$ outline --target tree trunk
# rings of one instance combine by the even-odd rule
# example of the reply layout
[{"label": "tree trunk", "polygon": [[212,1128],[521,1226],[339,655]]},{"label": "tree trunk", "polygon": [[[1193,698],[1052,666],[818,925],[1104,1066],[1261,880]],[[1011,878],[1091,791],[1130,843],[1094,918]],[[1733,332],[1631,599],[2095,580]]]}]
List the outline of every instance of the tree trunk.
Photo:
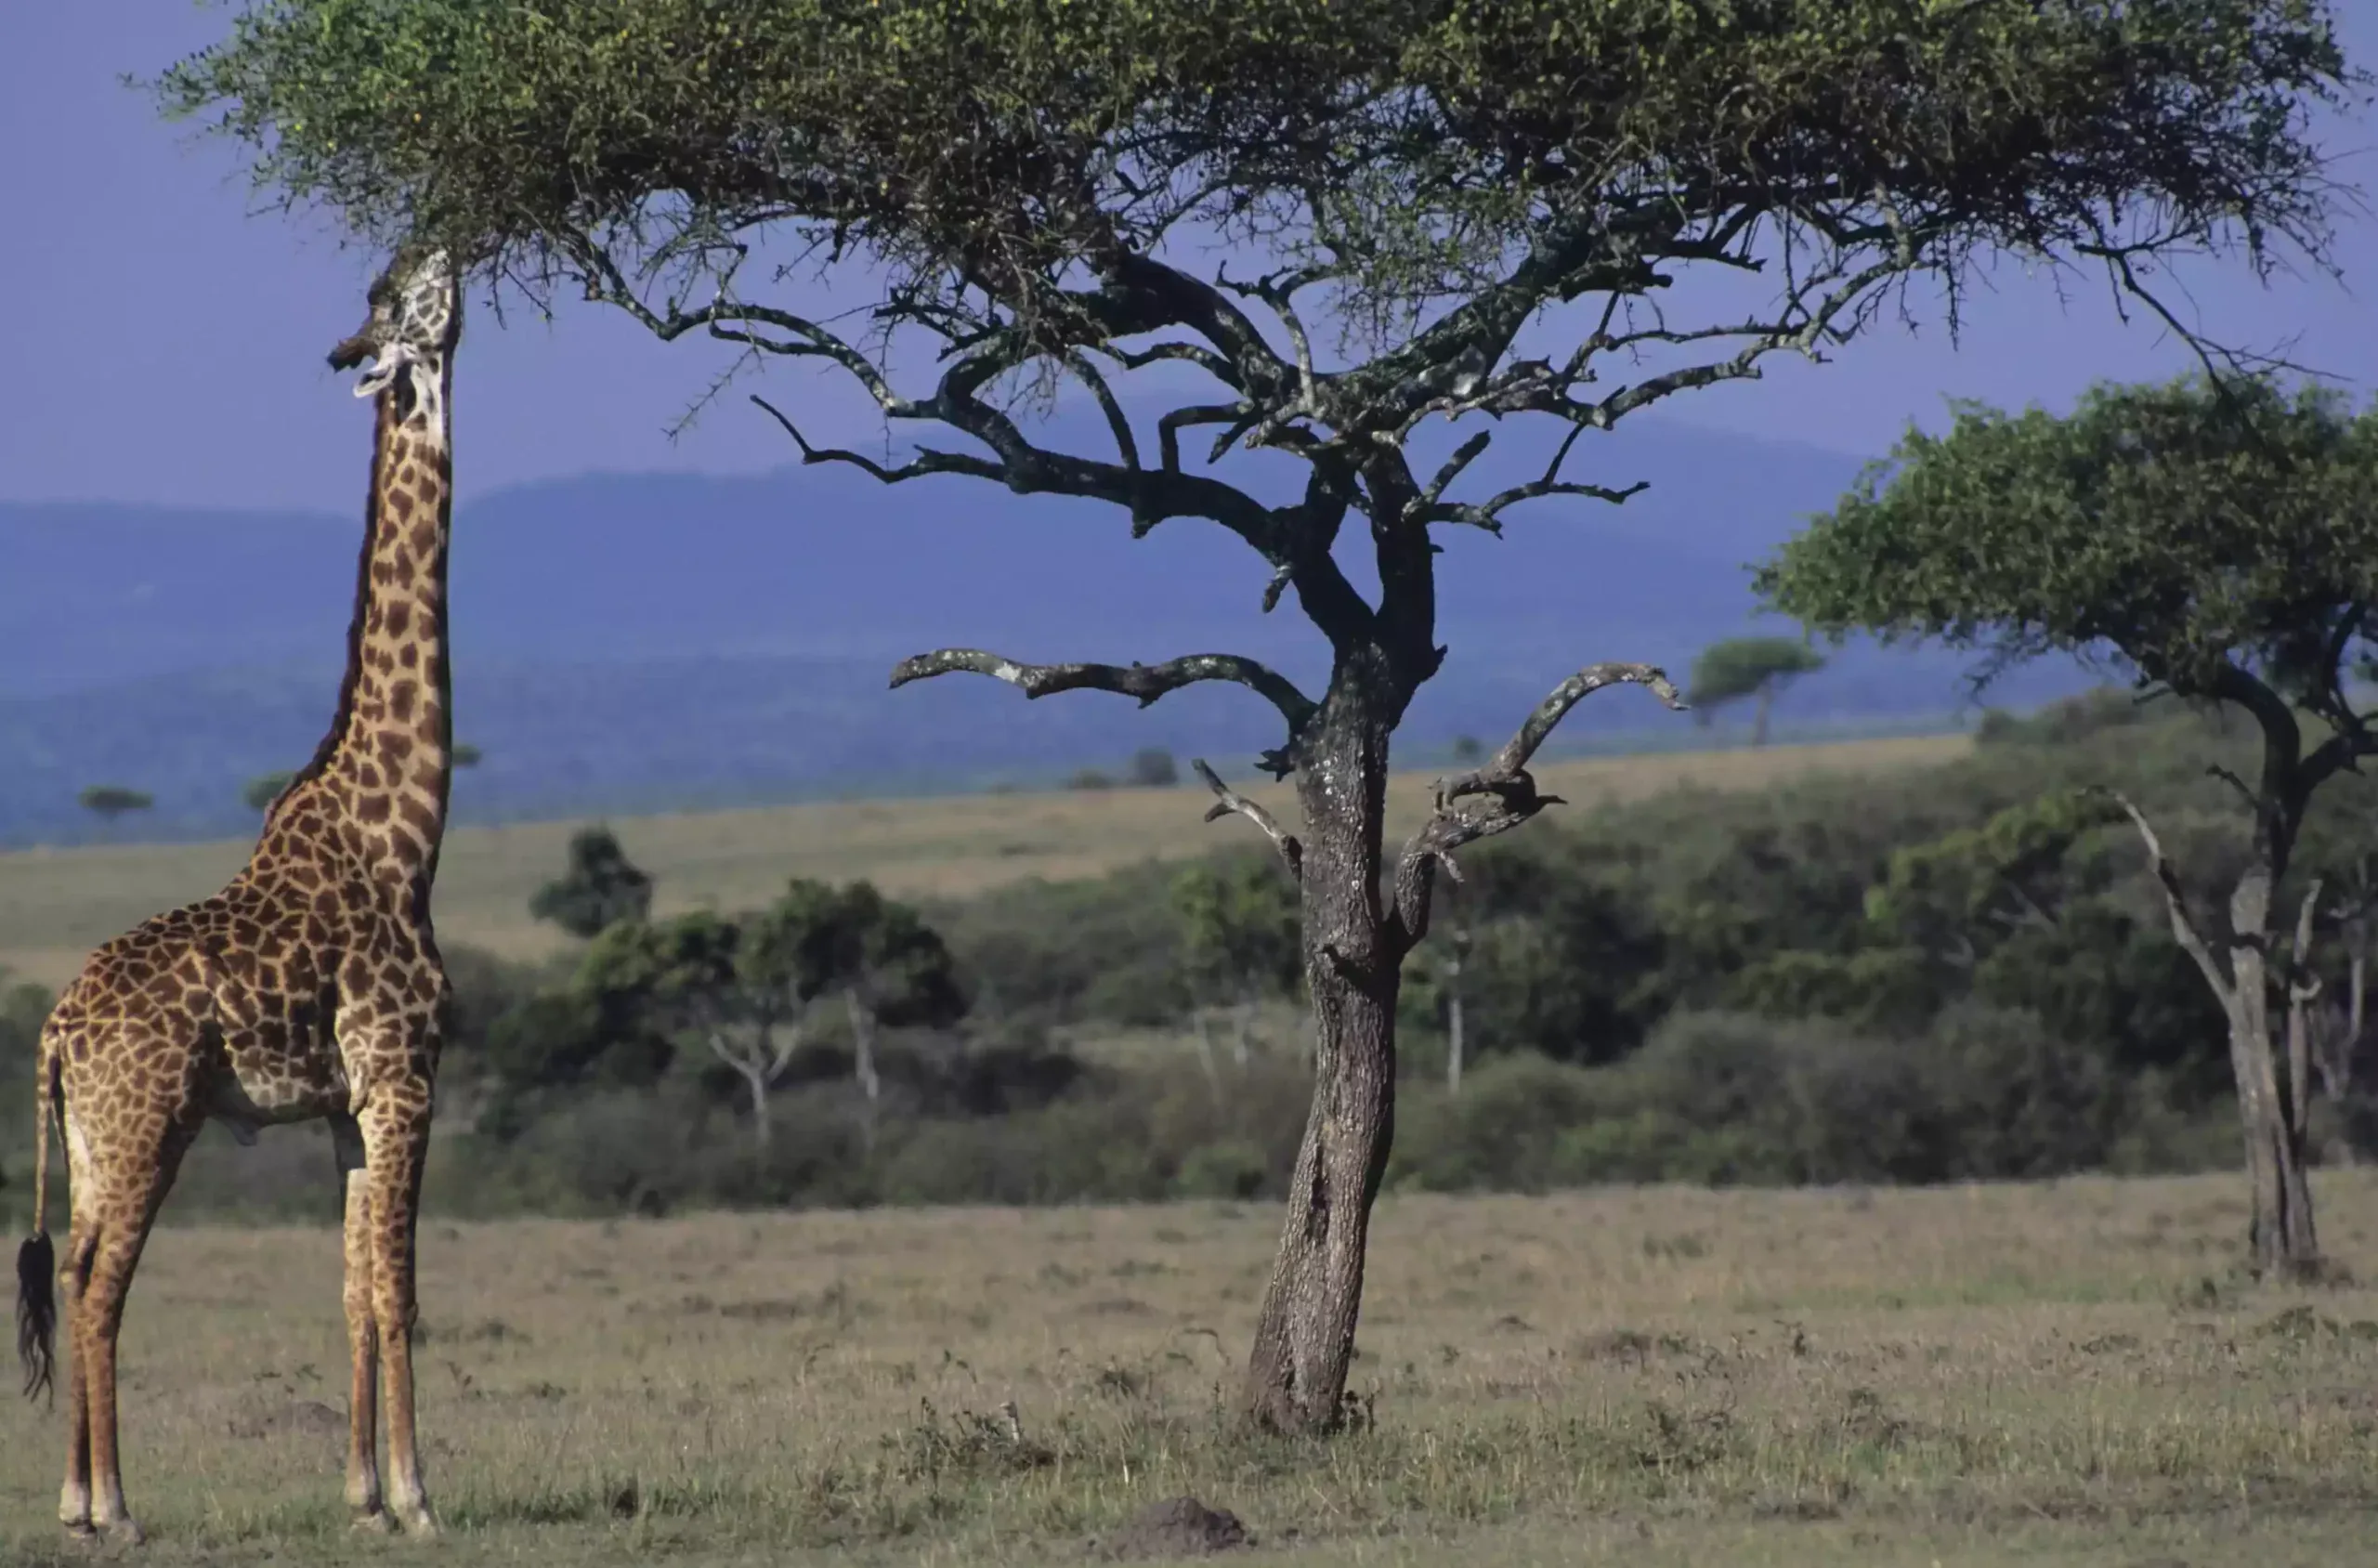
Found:
[{"label": "tree trunk", "polygon": [[755,1169],[764,1174],[768,1166],[771,1144],[771,1128],[768,1086],[764,1071],[748,1070],[744,1073],[750,1095],[753,1125],[753,1150]]},{"label": "tree trunk", "polygon": [[2271,937],[2268,918],[2274,875],[2267,865],[2250,869],[2232,894],[2229,990],[2224,1000],[2228,1020],[2230,1052],[2251,1187],[2250,1251],[2254,1272],[2265,1278],[2302,1278],[2318,1273],[2319,1255],[2305,1160],[2304,1079],[2281,1083],[2270,1012],[2270,976],[2264,946]]},{"label": "tree trunk", "polygon": [[1341,668],[1328,704],[1315,721],[1296,777],[1307,830],[1300,872],[1305,963],[1315,1019],[1313,1098],[1288,1189],[1287,1218],[1257,1327],[1244,1392],[1247,1415],[1260,1427],[1290,1433],[1326,1432],[1339,1423],[1361,1302],[1368,1221],[1392,1142],[1394,1090],[1394,1014],[1401,955],[1391,951],[1379,894],[1384,791],[1393,707]]},{"label": "tree trunk", "polygon": [[1457,1097],[1461,1088],[1465,1046],[1463,1003],[1457,985],[1449,996],[1447,1021],[1448,1053],[1447,1069],[1447,1087],[1449,1094]]},{"label": "tree trunk", "polygon": [[1243,1073],[1250,1065],[1252,1053],[1252,1021],[1258,1003],[1251,994],[1243,992],[1235,1013],[1235,1032],[1234,1045],[1235,1064]]},{"label": "tree trunk", "polygon": [[863,1096],[871,1105],[880,1099],[880,1077],[874,1056],[875,1019],[856,987],[844,991],[845,1007],[853,1034],[855,1075]]},{"label": "tree trunk", "polygon": [[1192,1007],[1192,1017],[1201,1069],[1209,1084],[1213,1102],[1218,1111],[1225,1107],[1226,1096],[1210,1038],[1209,1023],[1207,1011],[1202,1007]]},{"label": "tree trunk", "polygon": [[1751,743],[1754,748],[1763,747],[1768,739],[1771,707],[1774,696],[1773,686],[1763,683],[1757,690],[1753,732]]},{"label": "tree trunk", "polygon": [[861,1118],[863,1150],[871,1156],[875,1145],[881,1083],[874,1052],[876,1020],[858,986],[844,988],[845,1006],[853,1034],[855,1075],[865,1102]]}]

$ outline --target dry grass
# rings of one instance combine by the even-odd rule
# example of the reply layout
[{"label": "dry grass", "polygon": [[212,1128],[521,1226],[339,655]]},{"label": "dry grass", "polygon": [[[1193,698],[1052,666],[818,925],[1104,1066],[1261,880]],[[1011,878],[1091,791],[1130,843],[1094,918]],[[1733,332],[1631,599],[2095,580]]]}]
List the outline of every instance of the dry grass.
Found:
[{"label": "dry grass", "polygon": [[[631,856],[656,877],[662,913],[706,905],[733,909],[764,904],[796,874],[844,881],[867,876],[895,894],[961,895],[1015,879],[1091,877],[1147,857],[1186,856],[1214,847],[1231,829],[1202,824],[1209,795],[1194,788],[844,803],[633,819],[616,824]],[[154,912],[214,892],[242,865],[252,844],[245,840],[192,845],[108,847],[0,854],[0,968],[57,988],[71,979],[89,949]],[[1889,771],[1951,760],[1971,744],[1962,736],[1676,754],[1554,764],[1540,770],[1548,786],[1579,804],[1642,797],[1686,784],[1747,790],[1810,773]],[[448,838],[436,891],[438,926],[446,939],[524,959],[555,949],[561,938],[526,916],[530,893],[558,871],[574,822],[458,830]],[[1429,777],[1401,777],[1393,801],[1400,822],[1416,820]],[[1293,803],[1285,785],[1249,791],[1278,809]]]},{"label": "dry grass", "polygon": [[[424,1237],[424,1427],[448,1537],[433,1546],[351,1536],[343,1526],[335,1413],[343,1373],[335,1237],[328,1231],[166,1230],[152,1244],[126,1328],[128,1476],[158,1563],[301,1561],[1024,1564],[1081,1560],[1082,1542],[1147,1501],[1188,1491],[1247,1520],[1268,1560],[1294,1563],[1962,1564],[2312,1564],[2378,1556],[2378,1290],[2240,1291],[2222,1277],[2243,1222],[2237,1183],[2217,1179],[1885,1193],[1614,1192],[1531,1199],[1384,1201],[1355,1381],[1373,1424],[1326,1446],[1248,1442],[1216,1419],[1263,1280],[1275,1213],[1223,1208],[883,1213],[428,1227]],[[62,1420],[13,1404],[0,1418],[0,1561],[77,1561],[50,1525]],[[2319,1188],[2332,1249],[2350,1270],[2378,1272],[2378,1174],[2337,1173]],[[1011,1399],[1045,1463],[1023,1458],[973,1419]]]}]

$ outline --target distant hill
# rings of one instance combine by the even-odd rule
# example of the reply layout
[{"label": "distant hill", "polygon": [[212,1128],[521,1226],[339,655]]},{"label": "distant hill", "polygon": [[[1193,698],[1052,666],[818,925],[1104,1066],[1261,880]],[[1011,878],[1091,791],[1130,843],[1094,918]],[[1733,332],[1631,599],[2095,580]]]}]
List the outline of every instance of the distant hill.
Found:
[{"label": "distant hill", "polygon": [[[1136,542],[1113,509],[938,477],[888,489],[850,469],[820,465],[749,478],[598,474],[496,492],[458,508],[453,578],[458,728],[489,755],[457,792],[460,813],[499,817],[953,787],[1117,762],[1141,744],[1244,753],[1275,739],[1266,709],[1236,690],[1182,692],[1151,711],[1089,693],[1036,702],[964,677],[888,693],[889,663],[926,647],[981,644],[1032,659],[1153,660],[1222,647],[1272,660],[1317,688],[1326,652],[1292,609],[1260,615],[1262,565],[1211,524],[1180,518]],[[303,761],[330,714],[352,590],[357,516],[214,512],[95,503],[0,503],[0,845],[91,837],[72,797],[90,782],[129,783],[157,796],[157,811],[111,830],[127,838],[223,833],[252,823],[237,794],[247,777]],[[1406,723],[1417,744],[1506,731],[1562,672],[1596,658],[1649,658],[1681,670],[1700,646],[1751,625],[1745,568],[1849,485],[1858,463],[1840,454],[1641,421],[1580,447],[1574,475],[1652,487],[1622,506],[1563,500],[1513,509],[1504,537],[1444,529],[1440,627],[1452,657]],[[1853,649],[1781,706],[1783,724],[1870,730],[1948,712],[1961,698],[1954,660]],[[1621,693],[1581,713],[1572,739],[1685,725]],[[1479,494],[1535,473],[1541,451],[1490,452],[1470,476]],[[1233,464],[1234,477],[1285,499],[1293,465],[1271,456]],[[2000,699],[2036,700],[2079,684],[2071,672],[2046,669],[2005,690]],[[1099,451],[1104,430],[1062,409],[1052,428],[1077,450]]]}]

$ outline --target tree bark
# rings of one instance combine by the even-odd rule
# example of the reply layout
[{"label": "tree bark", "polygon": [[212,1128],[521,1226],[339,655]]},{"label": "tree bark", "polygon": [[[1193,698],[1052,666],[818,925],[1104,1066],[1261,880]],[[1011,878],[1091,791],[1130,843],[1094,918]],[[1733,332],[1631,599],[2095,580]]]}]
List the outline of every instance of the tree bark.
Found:
[{"label": "tree bark", "polygon": [[2198,921],[2149,822],[2134,804],[2114,794],[2139,831],[2164,896],[2175,937],[2199,968],[2224,1010],[2252,1197],[2249,1234],[2250,1263],[2259,1277],[2306,1277],[2319,1274],[2320,1262],[2304,1154],[2307,1081],[2299,1076],[2282,1088],[2270,1012],[2272,979],[2267,956],[2277,945],[2270,920],[2272,899],[2292,844],[2292,834],[2273,830],[2272,822],[2291,820],[2270,807],[2268,794],[2255,802],[2258,818],[2254,860],[2232,888],[2227,954],[2217,951]]},{"label": "tree bark", "polygon": [[2303,1277],[2318,1273],[2319,1255],[2305,1160],[2304,1079],[2283,1080],[2279,1069],[2270,1005],[2272,980],[2267,958],[2274,936],[2269,917],[2277,869],[2267,852],[2240,879],[2231,895],[2230,996],[2227,999],[2232,1058],[2252,1186],[2250,1246],[2254,1272],[2267,1278]]},{"label": "tree bark", "polygon": [[872,1010],[856,985],[843,989],[846,1011],[853,1033],[855,1075],[865,1102],[860,1119],[864,1152],[872,1155],[877,1133],[877,1115],[880,1099],[881,1082],[874,1052],[876,1022]]},{"label": "tree bark", "polygon": [[1379,892],[1388,739],[1395,711],[1342,671],[1295,777],[1307,828],[1300,874],[1306,969],[1316,1025],[1313,1098],[1288,1189],[1287,1219],[1255,1334],[1243,1396],[1248,1415],[1261,1427],[1287,1433],[1326,1432],[1338,1424],[1352,1354],[1363,1286],[1368,1222],[1392,1143],[1395,1080],[1395,1006],[1401,958],[1385,929]]},{"label": "tree bark", "polygon": [[1771,683],[1762,683],[1757,690],[1754,722],[1751,744],[1753,748],[1762,748],[1768,741],[1771,708],[1774,698],[1774,688]]},{"label": "tree bark", "polygon": [[1209,1085],[1213,1103],[1218,1112],[1225,1107],[1226,1096],[1210,1038],[1209,1021],[1206,1008],[1193,1006],[1191,1013],[1200,1066]]},{"label": "tree bark", "polygon": [[1459,1096],[1466,1056],[1466,1036],[1463,990],[1466,958],[1471,940],[1468,921],[1457,915],[1449,934],[1448,952],[1444,966],[1447,985],[1447,1090],[1450,1096]]}]

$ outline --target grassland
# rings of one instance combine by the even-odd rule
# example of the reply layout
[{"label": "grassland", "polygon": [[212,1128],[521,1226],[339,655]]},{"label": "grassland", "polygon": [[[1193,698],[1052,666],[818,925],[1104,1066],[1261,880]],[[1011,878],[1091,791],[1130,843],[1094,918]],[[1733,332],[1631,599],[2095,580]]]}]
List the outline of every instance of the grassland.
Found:
[{"label": "grassland", "polygon": [[[1225,842],[1230,829],[1201,822],[1210,797],[1198,787],[842,803],[634,819],[615,824],[631,856],[656,877],[660,912],[707,906],[734,909],[765,903],[790,876],[874,880],[888,891],[908,895],[962,895],[1005,881],[1092,876],[1143,858],[1191,856]],[[70,979],[89,949],[151,913],[215,891],[244,861],[250,840],[186,845],[117,846],[0,854],[0,969],[56,987]],[[1578,805],[1636,798],[1685,785],[1741,791],[1818,772],[1881,772],[1950,760],[1970,743],[1954,736],[1570,762],[1539,769],[1546,785]],[[515,957],[535,957],[558,944],[558,934],[528,919],[525,904],[535,888],[558,871],[574,822],[457,829],[444,849],[436,897],[438,928],[444,938]],[[1409,774],[1396,779],[1392,804],[1399,823],[1417,821],[1429,776]],[[1248,791],[1279,810],[1293,804],[1288,787],[1274,785]]]},{"label": "grassland", "polygon": [[[2238,1183],[2219,1178],[1901,1192],[1615,1191],[1535,1198],[1383,1199],[1354,1381],[1370,1424],[1327,1445],[1250,1442],[1219,1419],[1266,1271],[1275,1213],[1209,1205],[1132,1209],[926,1211],[426,1227],[423,1240],[423,1430],[447,1535],[434,1545],[351,1535],[340,1500],[344,1352],[332,1231],[165,1228],[150,1245],[124,1334],[127,1478],[157,1564],[254,1562],[1016,1564],[1068,1561],[1146,1502],[1187,1492],[1239,1514],[1277,1564],[1471,1563],[2101,1565],[2313,1564],[2378,1559],[2378,1289],[2248,1290],[2226,1278],[2244,1218]],[[0,1409],[0,1561],[32,1566],[82,1560],[52,1525],[63,1418],[14,1402]],[[2378,1172],[2321,1176],[2325,1241],[2350,1270],[2378,1270]],[[1013,1400],[1025,1452],[973,1420]]]}]

